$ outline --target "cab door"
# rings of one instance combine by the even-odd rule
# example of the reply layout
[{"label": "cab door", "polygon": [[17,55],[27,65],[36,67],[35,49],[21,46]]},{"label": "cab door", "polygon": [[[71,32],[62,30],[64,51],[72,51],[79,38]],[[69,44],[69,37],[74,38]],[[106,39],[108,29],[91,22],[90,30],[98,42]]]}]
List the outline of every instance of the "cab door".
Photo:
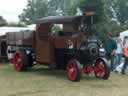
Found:
[{"label": "cab door", "polygon": [[38,63],[45,64],[50,64],[52,61],[52,55],[53,57],[52,52],[52,46],[51,41],[50,37],[51,39],[50,34],[51,33],[50,30],[51,32],[50,28],[50,24],[40,24],[38,25],[37,26],[36,37],[35,41],[36,39],[35,49],[36,47],[36,60]]}]

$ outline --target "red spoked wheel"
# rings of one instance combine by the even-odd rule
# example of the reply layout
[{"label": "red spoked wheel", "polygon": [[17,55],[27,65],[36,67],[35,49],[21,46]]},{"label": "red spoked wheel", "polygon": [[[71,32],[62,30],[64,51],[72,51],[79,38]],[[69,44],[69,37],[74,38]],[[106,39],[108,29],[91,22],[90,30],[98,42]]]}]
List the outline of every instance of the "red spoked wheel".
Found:
[{"label": "red spoked wheel", "polygon": [[27,57],[24,51],[19,50],[17,51],[16,52],[14,56],[13,61],[13,62],[15,70],[19,72],[24,70],[27,64]]},{"label": "red spoked wheel", "polygon": [[86,64],[88,65],[84,65],[82,71],[83,72],[86,74],[90,74],[94,72],[94,68],[92,64]]},{"label": "red spoked wheel", "polygon": [[110,67],[109,67],[107,62],[106,61],[106,60],[101,59],[97,59],[95,65],[95,76],[98,78],[104,79],[108,79],[108,78],[110,74]]},{"label": "red spoked wheel", "polygon": [[24,68],[23,67],[21,60],[22,62],[22,57],[20,53],[19,52],[15,52],[17,53],[14,55],[13,63],[16,71],[20,71]]},{"label": "red spoked wheel", "polygon": [[68,61],[70,62],[68,63],[66,71],[67,71],[67,76],[69,80],[74,81],[80,81],[81,75],[81,67],[80,63],[76,60],[70,60],[72,61]]}]

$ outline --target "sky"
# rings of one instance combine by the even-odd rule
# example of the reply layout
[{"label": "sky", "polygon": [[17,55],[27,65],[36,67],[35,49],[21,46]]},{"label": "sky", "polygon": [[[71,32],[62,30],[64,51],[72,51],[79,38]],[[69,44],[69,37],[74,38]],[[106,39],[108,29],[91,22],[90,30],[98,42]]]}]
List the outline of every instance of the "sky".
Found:
[{"label": "sky", "polygon": [[19,21],[18,16],[18,15],[22,13],[23,8],[25,8],[27,4],[27,0],[0,0],[0,16],[2,16],[9,22],[18,22]]}]

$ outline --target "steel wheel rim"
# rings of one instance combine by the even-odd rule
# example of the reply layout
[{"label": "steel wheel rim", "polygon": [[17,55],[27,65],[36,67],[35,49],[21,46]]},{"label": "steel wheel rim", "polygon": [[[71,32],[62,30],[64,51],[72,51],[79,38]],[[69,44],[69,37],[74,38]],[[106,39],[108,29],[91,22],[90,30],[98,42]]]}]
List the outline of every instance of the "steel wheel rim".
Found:
[{"label": "steel wheel rim", "polygon": [[22,67],[22,59],[20,58],[22,58],[20,53],[17,52],[14,57],[14,60],[13,61],[16,71],[21,71]]},{"label": "steel wheel rim", "polygon": [[67,73],[69,80],[75,81],[74,80],[76,79],[77,73],[77,67],[75,63],[69,63],[67,67]]},{"label": "steel wheel rim", "polygon": [[105,75],[105,70],[106,72],[105,67],[105,65],[103,61],[102,60],[98,60],[100,61],[97,61],[95,67],[95,71],[96,77],[101,78],[103,78]]}]

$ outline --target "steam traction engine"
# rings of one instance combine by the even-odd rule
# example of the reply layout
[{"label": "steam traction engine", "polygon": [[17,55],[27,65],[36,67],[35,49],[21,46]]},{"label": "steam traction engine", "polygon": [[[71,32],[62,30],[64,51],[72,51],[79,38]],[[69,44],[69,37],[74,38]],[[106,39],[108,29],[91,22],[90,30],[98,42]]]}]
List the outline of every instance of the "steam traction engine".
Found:
[{"label": "steam traction engine", "polygon": [[[68,16],[62,17],[64,16],[58,17],[47,17],[37,20],[37,22],[36,31],[31,33],[28,37],[24,38],[25,39],[15,40],[20,43],[21,43],[19,47],[16,43],[14,46],[17,46],[16,51],[13,57],[13,63],[16,70],[17,71],[22,71],[29,67],[33,66],[34,63],[46,65],[50,67],[50,68],[61,69],[66,70],[67,76],[69,80],[74,81],[79,81],[82,73],[89,74],[93,72],[97,78],[106,79],[108,79],[110,74],[110,68],[109,68],[107,60],[105,58],[105,53],[104,48],[100,48],[98,44],[98,40],[95,34],[96,33],[91,32],[92,30],[92,19],[92,14],[88,14],[85,16]],[[61,26],[61,30],[57,31],[53,30],[57,24],[60,28]],[[24,44],[28,38],[30,42],[29,42],[28,46]]]}]

